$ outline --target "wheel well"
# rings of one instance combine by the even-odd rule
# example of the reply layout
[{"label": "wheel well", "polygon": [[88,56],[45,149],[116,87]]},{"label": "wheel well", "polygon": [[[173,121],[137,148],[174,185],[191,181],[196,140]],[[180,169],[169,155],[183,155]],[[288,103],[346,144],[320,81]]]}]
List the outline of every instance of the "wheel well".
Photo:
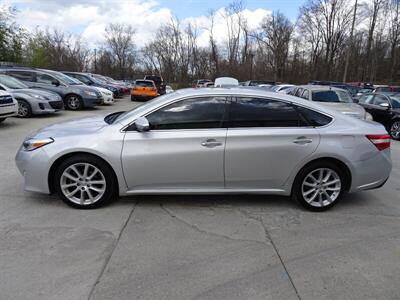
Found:
[{"label": "wheel well", "polygon": [[50,192],[50,193],[54,193],[55,189],[53,180],[55,175],[55,173],[58,167],[64,160],[77,155],[88,155],[100,160],[108,166],[112,172],[114,176],[115,183],[117,188],[116,189],[117,193],[119,193],[119,188],[118,179],[114,170],[110,164],[102,158],[99,156],[91,153],[85,152],[72,152],[74,153],[69,153],[62,156],[57,159],[52,165],[49,171],[48,176],[48,184]]},{"label": "wheel well", "polygon": [[305,168],[311,164],[317,162],[330,162],[336,165],[340,168],[343,173],[345,177],[345,186],[344,188],[347,192],[350,189],[352,180],[351,172],[347,165],[345,163],[338,159],[329,157],[323,157],[325,158],[320,158],[313,160],[309,162],[299,170],[297,174],[298,174]]},{"label": "wheel well", "polygon": [[70,96],[76,96],[80,99],[82,99],[82,98],[79,94],[73,93],[69,93],[64,96],[64,101],[66,101],[66,99]]}]

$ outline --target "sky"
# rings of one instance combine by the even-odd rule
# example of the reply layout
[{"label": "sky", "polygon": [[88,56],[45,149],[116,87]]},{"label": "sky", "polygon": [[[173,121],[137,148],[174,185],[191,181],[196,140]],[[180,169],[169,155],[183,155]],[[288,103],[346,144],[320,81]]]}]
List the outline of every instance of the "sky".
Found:
[{"label": "sky", "polygon": [[[29,30],[33,30],[37,27],[42,29],[54,27],[79,36],[92,47],[96,47],[102,43],[105,28],[108,23],[115,22],[130,24],[136,29],[135,41],[139,47],[144,45],[152,38],[158,27],[169,21],[172,17],[176,17],[183,22],[193,22],[199,29],[199,45],[208,43],[208,35],[204,29],[209,27],[209,21],[206,16],[211,9],[217,11],[216,27],[217,39],[223,39],[226,35],[224,21],[222,16],[224,9],[233,0],[113,0],[109,1],[103,0],[0,0],[0,4],[13,6],[17,9],[16,22]],[[255,28],[263,18],[272,12],[279,10],[295,22],[298,14],[298,9],[306,0],[243,0],[244,8],[243,13],[246,17],[250,28]]]}]

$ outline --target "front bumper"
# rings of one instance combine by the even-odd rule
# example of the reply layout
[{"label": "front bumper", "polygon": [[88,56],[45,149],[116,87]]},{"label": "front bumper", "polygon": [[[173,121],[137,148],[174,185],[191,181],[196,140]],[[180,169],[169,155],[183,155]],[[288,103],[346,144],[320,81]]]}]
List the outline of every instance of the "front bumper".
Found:
[{"label": "front bumper", "polygon": [[85,107],[93,107],[99,105],[101,105],[103,101],[103,97],[101,96],[97,96],[99,97],[86,97],[82,98],[82,100],[84,104]]},{"label": "front bumper", "polygon": [[39,101],[33,105],[32,106],[32,110],[33,114],[44,114],[53,113],[63,109],[64,108],[64,104],[62,100],[58,100],[56,101],[49,101],[47,102],[43,101]]},{"label": "front bumper", "polygon": [[24,151],[21,146],[16,155],[16,164],[20,172],[23,176],[24,180],[24,190],[29,191],[50,194],[48,182],[48,174],[49,168],[48,166],[49,158],[47,154],[43,148],[40,148],[33,151]]}]

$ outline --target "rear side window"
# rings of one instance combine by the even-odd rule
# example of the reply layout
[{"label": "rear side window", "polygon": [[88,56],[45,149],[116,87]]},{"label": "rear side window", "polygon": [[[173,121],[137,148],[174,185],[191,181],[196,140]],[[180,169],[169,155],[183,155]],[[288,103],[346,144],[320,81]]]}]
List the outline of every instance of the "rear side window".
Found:
[{"label": "rear side window", "polygon": [[328,124],[332,121],[332,118],[330,117],[310,109],[299,106],[296,106],[297,109],[304,119],[305,119],[309,126],[319,127],[320,126],[324,126]]},{"label": "rear side window", "polygon": [[154,84],[150,81],[136,81],[135,85],[137,86],[144,87],[154,87]]},{"label": "rear side window", "polygon": [[155,130],[176,129],[192,129],[215,128],[221,128],[223,122],[226,109],[226,97],[203,97],[199,98],[188,99],[176,102],[162,108],[146,116],[150,124],[151,129]]},{"label": "rear side window", "polygon": [[52,84],[53,81],[55,81],[55,77],[54,79],[53,77],[43,73],[41,74],[37,74],[37,79],[35,80],[39,83],[48,84]]},{"label": "rear side window", "polygon": [[299,127],[308,125],[293,105],[289,103],[274,100],[259,98],[253,98],[241,97],[231,103],[230,112],[230,127]]},{"label": "rear side window", "polygon": [[307,100],[309,100],[309,91],[305,89],[301,97]]},{"label": "rear side window", "polygon": [[8,71],[7,74],[20,80],[25,81],[33,82],[34,80],[34,74],[33,72],[25,71]]},{"label": "rear side window", "polygon": [[298,88],[295,93],[295,96],[300,97],[303,91],[303,89],[302,88]]}]

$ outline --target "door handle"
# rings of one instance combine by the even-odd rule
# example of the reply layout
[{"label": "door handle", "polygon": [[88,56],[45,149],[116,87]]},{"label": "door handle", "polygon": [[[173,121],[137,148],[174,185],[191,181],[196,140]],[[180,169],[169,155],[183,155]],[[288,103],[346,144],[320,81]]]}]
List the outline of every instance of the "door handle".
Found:
[{"label": "door handle", "polygon": [[222,142],[217,141],[214,139],[208,139],[204,141],[200,144],[203,146],[209,148],[215,148],[213,147],[221,146],[222,144]]},{"label": "door handle", "polygon": [[310,138],[304,137],[306,136],[303,136],[299,137],[293,141],[293,143],[301,145],[305,145],[311,143],[312,143],[312,139]]}]

